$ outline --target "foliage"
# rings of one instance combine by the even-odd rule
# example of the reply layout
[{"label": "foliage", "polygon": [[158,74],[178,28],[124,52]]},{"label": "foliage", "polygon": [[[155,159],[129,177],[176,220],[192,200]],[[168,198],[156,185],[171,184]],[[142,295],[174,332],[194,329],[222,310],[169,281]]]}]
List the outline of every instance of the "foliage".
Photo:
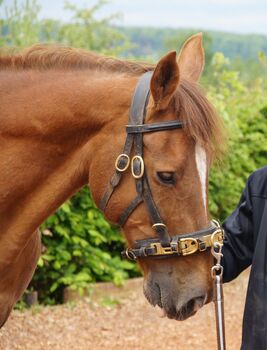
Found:
[{"label": "foliage", "polygon": [[2,7],[2,11],[5,13],[4,18],[0,18],[0,42],[1,46],[26,47],[38,42],[39,40],[39,34],[41,25],[38,19],[38,15],[40,10],[40,6],[37,0],[27,0],[21,3],[16,0],[13,1],[13,6],[8,7],[4,7],[3,1],[0,5]]},{"label": "foliage", "polygon": [[[206,68],[204,72],[205,77],[205,81],[210,79],[213,74],[211,65],[210,64],[212,56],[217,52],[221,52],[227,57],[231,59],[229,68],[240,71],[240,78],[247,82],[251,81],[255,75],[259,75],[263,76],[267,74],[267,69],[263,64],[259,64],[258,56],[259,52],[267,54],[267,37],[263,35],[244,35],[224,32],[204,31],[204,45],[206,53]],[[191,35],[203,30],[193,28],[184,29],[166,28],[136,27],[118,27],[119,31],[127,36],[132,43],[132,47],[122,54],[126,57],[143,57],[157,60],[169,50],[179,50],[184,40]]]},{"label": "foliage", "polygon": [[103,19],[96,19],[95,15],[102,7],[107,2],[103,0],[99,0],[97,4],[90,8],[81,8],[69,2],[65,2],[65,9],[72,12],[73,16],[71,22],[66,24],[62,24],[55,39],[58,42],[72,46],[85,48],[91,50],[93,50],[105,54],[117,54],[128,47],[124,35],[120,33],[113,27],[110,25],[119,17],[118,13]]},{"label": "foliage", "polygon": [[230,63],[220,52],[213,57],[213,66],[214,74],[212,83],[209,87],[209,91],[208,96],[215,106],[225,122],[227,132],[229,136],[228,145],[229,149],[226,158],[219,168],[214,168],[210,179],[210,209],[213,215],[221,219],[226,218],[236,206],[246,179],[249,174],[258,168],[266,165],[267,153],[267,144],[266,140],[267,130],[267,126],[266,77],[262,78],[258,77],[247,86],[240,80],[240,75],[238,71],[233,71],[228,68]]},{"label": "foliage", "polygon": [[[182,41],[190,35],[194,34],[203,30],[200,28],[190,28],[184,29],[168,28],[146,27],[132,27],[128,26],[118,28],[120,32],[126,35],[135,46],[129,50],[134,56],[151,56],[158,60],[159,56],[160,55],[164,54],[166,49],[177,50]],[[263,52],[267,53],[267,37],[264,35],[253,34],[249,35],[237,34],[225,32],[210,31],[204,31],[204,34],[208,36],[207,45],[212,53],[221,52],[227,57],[234,59],[237,57],[244,61],[257,58],[259,52]]]},{"label": "foliage", "polygon": [[94,204],[87,188],[85,188],[72,199],[63,204],[56,214],[50,217],[42,226],[43,238],[43,253],[38,264],[38,269],[30,286],[39,291],[40,298],[47,303],[51,303],[55,301],[61,301],[62,297],[63,287],[68,286],[81,292],[91,283],[98,281],[112,281],[120,286],[126,278],[139,274],[135,265],[120,258],[120,252],[124,243],[123,239],[116,228],[108,224]]},{"label": "foliage", "polygon": [[65,23],[50,19],[39,20],[38,17],[41,7],[38,0],[26,0],[18,4],[17,0],[13,0],[13,5],[4,8],[3,2],[0,6],[5,12],[5,17],[0,19],[0,45],[17,48],[23,48],[41,42],[60,43],[65,45],[97,51],[106,54],[117,54],[130,47],[129,43],[126,39],[125,35],[118,31],[114,26],[114,21],[119,17],[118,13],[113,15],[99,19],[98,13],[107,2],[104,0],[98,0],[94,6],[90,7],[79,7],[65,0],[65,10],[72,14],[71,22]]}]

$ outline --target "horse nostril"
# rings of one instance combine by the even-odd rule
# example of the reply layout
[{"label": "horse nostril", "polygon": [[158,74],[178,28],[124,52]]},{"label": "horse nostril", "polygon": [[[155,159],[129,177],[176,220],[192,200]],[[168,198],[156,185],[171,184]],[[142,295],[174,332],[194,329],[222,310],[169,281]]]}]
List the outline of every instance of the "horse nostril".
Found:
[{"label": "horse nostril", "polygon": [[206,298],[205,296],[200,296],[202,297],[198,297],[194,299],[194,311],[197,311],[205,304]]},{"label": "horse nostril", "polygon": [[202,297],[198,297],[190,299],[183,307],[182,310],[183,313],[189,316],[190,315],[195,313],[204,305],[205,301],[205,296],[200,296]]}]

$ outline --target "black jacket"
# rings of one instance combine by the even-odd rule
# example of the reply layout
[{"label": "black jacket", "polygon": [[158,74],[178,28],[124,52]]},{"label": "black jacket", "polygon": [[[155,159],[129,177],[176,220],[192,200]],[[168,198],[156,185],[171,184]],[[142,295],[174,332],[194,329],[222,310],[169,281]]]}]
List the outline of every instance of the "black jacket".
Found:
[{"label": "black jacket", "polygon": [[228,282],[232,280],[246,268],[251,264],[251,271],[249,281],[246,301],[243,321],[242,350],[267,350],[267,166],[258,170],[251,175],[248,180],[238,206],[223,224],[226,236],[223,250],[224,282]]}]

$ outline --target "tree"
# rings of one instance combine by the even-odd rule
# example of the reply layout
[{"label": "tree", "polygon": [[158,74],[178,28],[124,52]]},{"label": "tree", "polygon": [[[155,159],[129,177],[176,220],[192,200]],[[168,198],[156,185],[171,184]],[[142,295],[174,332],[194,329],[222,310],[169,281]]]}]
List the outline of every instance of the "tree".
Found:
[{"label": "tree", "polygon": [[26,0],[19,5],[17,0],[13,0],[12,6],[6,7],[0,2],[4,15],[0,20],[0,40],[1,46],[12,47],[18,49],[42,42],[48,42],[59,43],[70,46],[92,50],[106,54],[117,54],[130,47],[130,45],[124,34],[120,33],[114,26],[114,22],[119,16],[119,14],[115,14],[98,19],[98,11],[106,4],[106,0],[98,0],[94,6],[90,7],[79,7],[67,1],[65,3],[65,10],[72,12],[72,17],[70,23],[64,23],[50,19],[38,20],[41,8],[38,0]]}]

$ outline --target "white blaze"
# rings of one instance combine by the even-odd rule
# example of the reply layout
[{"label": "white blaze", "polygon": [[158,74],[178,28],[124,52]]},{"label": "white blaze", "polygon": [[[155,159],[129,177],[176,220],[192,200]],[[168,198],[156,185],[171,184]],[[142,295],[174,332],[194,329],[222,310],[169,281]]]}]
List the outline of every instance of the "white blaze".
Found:
[{"label": "white blaze", "polygon": [[196,142],[195,150],[195,154],[196,164],[200,180],[201,186],[203,203],[205,211],[206,213],[207,211],[207,205],[206,200],[207,202],[206,187],[207,167],[207,158],[206,153],[203,147],[202,147],[197,143]]}]

